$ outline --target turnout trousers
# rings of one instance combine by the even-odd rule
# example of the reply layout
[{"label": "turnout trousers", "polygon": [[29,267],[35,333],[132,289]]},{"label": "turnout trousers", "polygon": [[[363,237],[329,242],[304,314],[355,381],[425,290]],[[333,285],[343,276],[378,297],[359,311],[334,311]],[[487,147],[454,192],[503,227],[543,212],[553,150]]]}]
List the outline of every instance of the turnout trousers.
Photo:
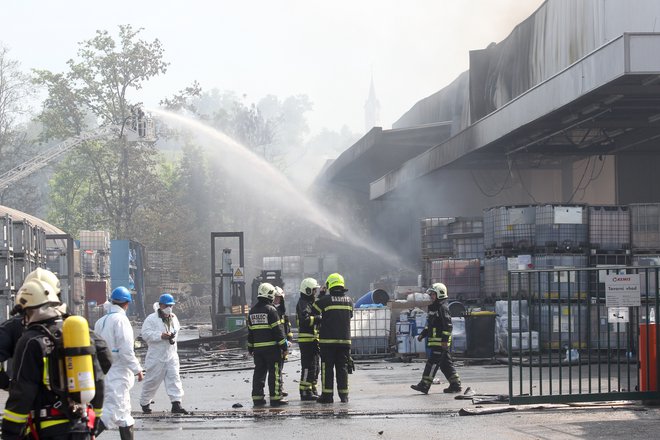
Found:
[{"label": "turnout trousers", "polygon": [[438,369],[440,369],[449,383],[452,384],[460,384],[460,378],[454,367],[452,358],[448,350],[440,349],[433,349],[430,356],[427,360],[423,374],[422,381],[428,388],[430,387],[436,374]]},{"label": "turnout trousers", "polygon": [[253,375],[252,392],[252,397],[253,401],[265,400],[264,389],[266,382],[268,378],[268,384],[270,400],[282,400],[282,372],[281,368],[282,356],[281,351],[277,346],[271,349],[255,350],[253,354],[255,367]]},{"label": "turnout trousers", "polygon": [[319,355],[320,351],[318,341],[312,342],[299,342],[299,346],[301,357],[301,373],[299,385],[299,389],[301,393],[305,391],[312,391],[315,395],[317,381],[320,368],[319,361]]},{"label": "turnout trousers", "polygon": [[349,392],[348,375],[347,362],[350,355],[350,345],[340,344],[320,344],[321,370],[322,396],[332,397],[334,392],[334,374],[336,370],[337,386],[338,396],[348,396]]}]

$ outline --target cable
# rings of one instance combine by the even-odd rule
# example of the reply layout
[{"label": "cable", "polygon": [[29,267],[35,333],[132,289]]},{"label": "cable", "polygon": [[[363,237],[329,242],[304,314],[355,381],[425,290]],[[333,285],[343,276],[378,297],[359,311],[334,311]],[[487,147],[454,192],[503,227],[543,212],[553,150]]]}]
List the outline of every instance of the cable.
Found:
[{"label": "cable", "polygon": [[522,177],[522,175],[520,169],[517,164],[517,160],[514,159],[514,166],[518,175],[519,180],[523,189],[531,199],[534,204],[538,204],[538,202],[535,198],[529,191]]},{"label": "cable", "polygon": [[475,184],[481,193],[485,196],[490,198],[495,197],[501,193],[505,188],[511,176],[510,169],[507,173],[507,175],[502,185],[499,189],[499,190],[492,194],[487,193],[479,184],[473,170],[471,169],[470,168],[470,173]]},{"label": "cable", "polygon": [[586,177],[587,171],[591,162],[593,156],[589,156],[587,163],[585,167],[582,175],[575,189],[571,195],[571,196],[567,201],[567,203],[571,203],[578,190],[579,190],[585,177]]}]

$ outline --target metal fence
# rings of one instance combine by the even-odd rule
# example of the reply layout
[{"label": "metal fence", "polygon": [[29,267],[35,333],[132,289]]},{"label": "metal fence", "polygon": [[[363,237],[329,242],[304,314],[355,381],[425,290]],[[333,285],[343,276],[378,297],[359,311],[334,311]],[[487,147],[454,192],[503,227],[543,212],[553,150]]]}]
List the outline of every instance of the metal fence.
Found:
[{"label": "metal fence", "polygon": [[[557,268],[545,270],[510,271],[508,275],[508,329],[509,377],[510,404],[553,403],[622,400],[660,400],[658,389],[660,378],[657,355],[660,351],[660,327],[655,323],[660,304],[659,285],[660,266],[639,267],[617,266],[604,268]],[[514,326],[517,310],[522,310],[524,301],[527,305],[529,326]],[[539,344],[521,344],[522,340],[532,341],[533,337],[539,339]]]}]

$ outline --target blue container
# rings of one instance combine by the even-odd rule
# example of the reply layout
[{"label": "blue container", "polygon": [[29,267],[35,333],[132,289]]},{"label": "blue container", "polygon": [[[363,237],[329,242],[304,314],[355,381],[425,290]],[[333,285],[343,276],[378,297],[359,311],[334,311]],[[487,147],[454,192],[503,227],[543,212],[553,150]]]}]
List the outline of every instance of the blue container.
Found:
[{"label": "blue container", "polygon": [[358,308],[364,304],[379,304],[386,305],[389,300],[389,296],[385,290],[381,289],[376,289],[366,293],[355,302],[354,308]]}]

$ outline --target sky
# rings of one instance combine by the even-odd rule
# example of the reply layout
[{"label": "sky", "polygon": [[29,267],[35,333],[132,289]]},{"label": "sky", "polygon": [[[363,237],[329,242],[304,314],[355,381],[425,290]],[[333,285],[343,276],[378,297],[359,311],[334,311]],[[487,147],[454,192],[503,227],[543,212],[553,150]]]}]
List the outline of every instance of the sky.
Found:
[{"label": "sky", "polygon": [[139,101],[150,107],[197,80],[204,89],[231,90],[246,96],[247,102],[257,102],[268,93],[282,98],[306,93],[313,103],[313,111],[307,114],[311,136],[324,128],[338,131],[344,124],[357,133],[364,133],[364,107],[372,77],[381,107],[380,126],[388,128],[419,100],[443,88],[469,67],[469,50],[481,49],[506,37],[514,27],[537,9],[544,0],[336,0],[323,2],[312,0],[159,0],[105,1],[73,0],[3,0],[1,9],[0,43],[9,48],[9,57],[20,62],[24,70],[35,68],[61,72],[66,71],[66,61],[76,56],[78,42],[91,39],[99,28],[116,35],[120,23],[144,28],[143,39],[160,39],[165,49],[165,60],[171,63],[165,75],[151,80],[140,92]]}]

